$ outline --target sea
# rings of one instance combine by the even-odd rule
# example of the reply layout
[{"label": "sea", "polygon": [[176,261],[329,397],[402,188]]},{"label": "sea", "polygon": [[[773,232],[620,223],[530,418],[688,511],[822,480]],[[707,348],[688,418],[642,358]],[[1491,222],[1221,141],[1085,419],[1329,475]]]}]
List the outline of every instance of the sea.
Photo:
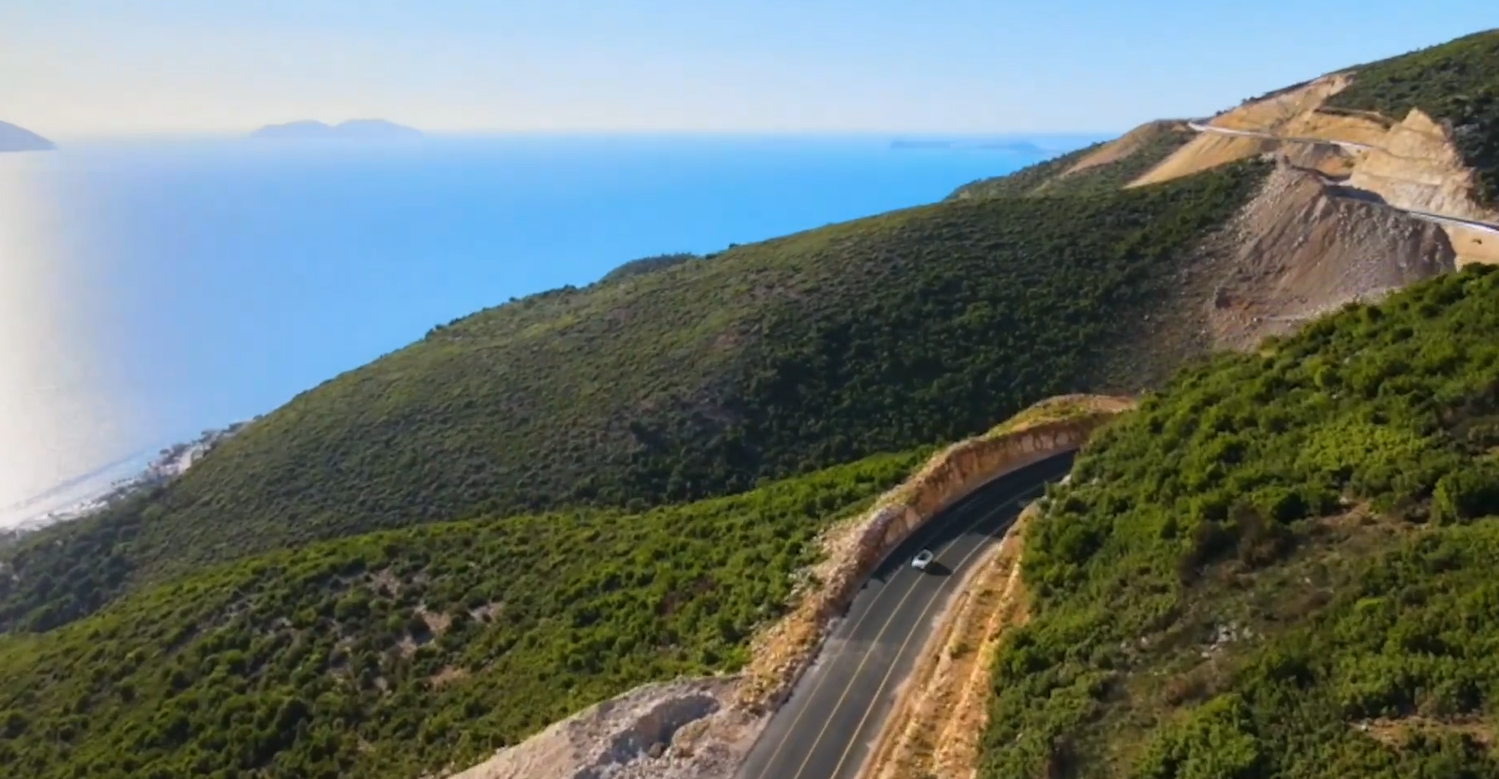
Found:
[{"label": "sea", "polygon": [[879,136],[577,135],[435,135],[410,143],[285,142],[223,137],[60,139],[58,152],[0,155],[0,529],[33,523],[98,495],[141,469],[163,448],[271,410],[305,389],[419,339],[430,327],[516,297],[568,284],[584,286],[625,261],[667,252],[707,252],[880,212],[934,202],[967,181],[1002,174],[1103,137],[1084,135],[947,138]]}]

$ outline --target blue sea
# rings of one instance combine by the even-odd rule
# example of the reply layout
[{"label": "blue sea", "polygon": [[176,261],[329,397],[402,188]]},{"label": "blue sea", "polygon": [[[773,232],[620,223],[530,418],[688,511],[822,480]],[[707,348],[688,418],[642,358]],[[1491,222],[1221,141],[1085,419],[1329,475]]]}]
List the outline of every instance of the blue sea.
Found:
[{"label": "blue sea", "polygon": [[1095,139],[1090,137],[1024,137],[1046,151],[963,148],[891,149],[892,137],[576,136],[436,136],[414,144],[279,143],[228,138],[64,142],[56,153],[0,155],[0,527],[22,521],[138,469],[158,448],[275,408],[293,395],[421,337],[432,326],[521,295],[569,284],[585,285],[626,260],[666,252],[702,252],[940,199],[963,182],[1008,171]]}]

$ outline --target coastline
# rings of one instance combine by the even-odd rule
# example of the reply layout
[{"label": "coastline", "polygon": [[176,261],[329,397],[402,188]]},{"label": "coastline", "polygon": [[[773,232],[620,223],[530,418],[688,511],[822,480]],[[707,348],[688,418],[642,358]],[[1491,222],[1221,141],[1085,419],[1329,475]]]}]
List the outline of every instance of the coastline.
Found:
[{"label": "coastline", "polygon": [[206,430],[195,439],[170,445],[155,451],[144,449],[100,468],[64,482],[40,494],[0,509],[0,547],[27,534],[58,523],[81,519],[107,508],[143,489],[163,484],[178,477],[219,444],[241,431],[254,419],[233,422],[222,428]]}]

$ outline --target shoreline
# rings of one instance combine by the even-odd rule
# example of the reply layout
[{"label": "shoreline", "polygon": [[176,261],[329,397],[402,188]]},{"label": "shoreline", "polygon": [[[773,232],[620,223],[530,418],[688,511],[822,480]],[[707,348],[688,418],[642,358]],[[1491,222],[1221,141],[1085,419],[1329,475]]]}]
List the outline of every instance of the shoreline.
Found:
[{"label": "shoreline", "polygon": [[156,450],[144,449],[77,477],[65,481],[37,495],[0,508],[0,544],[56,524],[88,517],[144,489],[166,483],[181,475],[219,444],[241,431],[255,419],[234,422],[222,428],[206,430],[195,439],[166,446]]}]

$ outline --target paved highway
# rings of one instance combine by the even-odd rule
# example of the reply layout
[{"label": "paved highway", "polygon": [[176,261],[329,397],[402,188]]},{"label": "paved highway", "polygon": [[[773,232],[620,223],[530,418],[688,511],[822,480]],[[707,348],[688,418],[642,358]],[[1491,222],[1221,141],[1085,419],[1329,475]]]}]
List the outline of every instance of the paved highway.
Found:
[{"label": "paved highway", "polygon": [[[960,576],[984,549],[1000,540],[1026,502],[1041,494],[1045,482],[1062,478],[1070,468],[1073,455],[1067,452],[998,478],[939,514],[886,560],[855,598],[844,618],[836,625],[814,666],[801,678],[787,702],[774,715],[738,773],[739,779],[848,779],[858,772],[894,703],[895,693],[912,668],[934,621]],[[937,555],[925,573],[911,568],[909,560],[924,547]]]}]

